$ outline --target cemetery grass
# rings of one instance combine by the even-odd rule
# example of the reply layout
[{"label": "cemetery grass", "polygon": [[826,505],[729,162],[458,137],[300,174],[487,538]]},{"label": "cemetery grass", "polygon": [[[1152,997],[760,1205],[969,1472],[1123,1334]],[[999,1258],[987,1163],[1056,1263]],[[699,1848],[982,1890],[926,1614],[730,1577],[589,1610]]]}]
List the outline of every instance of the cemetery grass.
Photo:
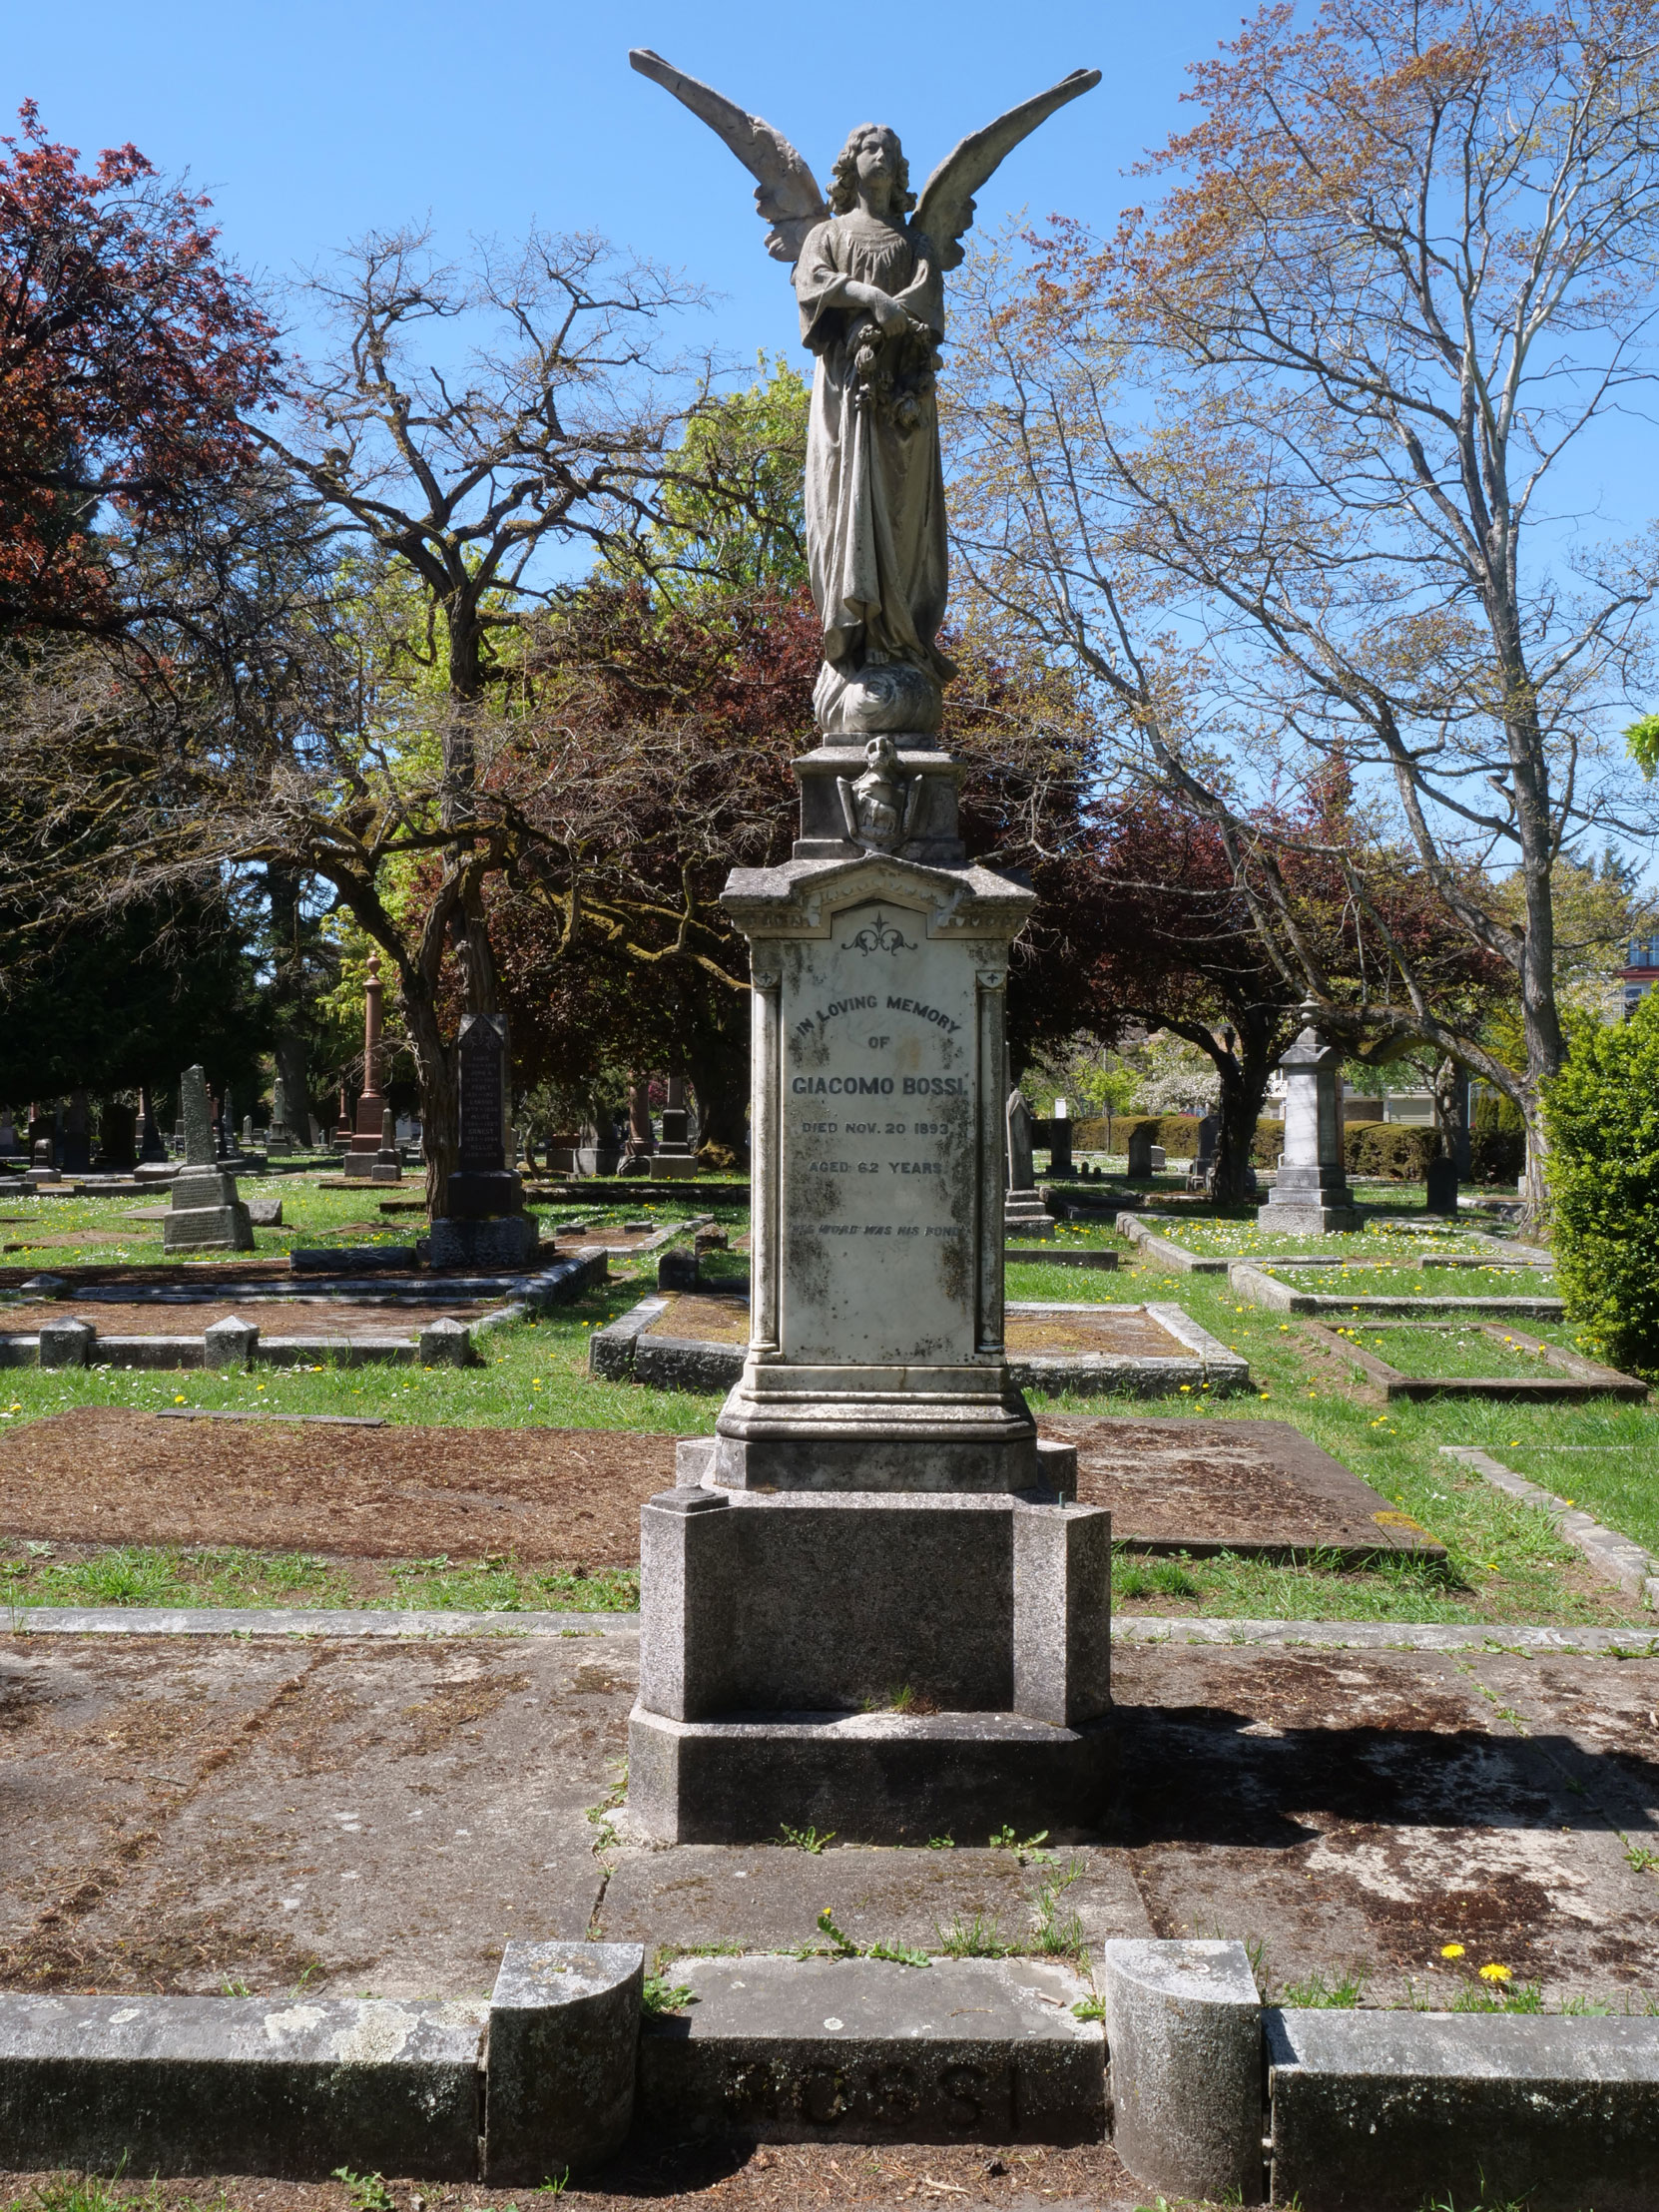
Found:
[{"label": "cemetery grass", "polygon": [[[1139,1261],[1109,1277],[1032,1266],[1008,1269],[1009,1299],[1172,1301],[1251,1364],[1252,1389],[1225,1395],[1200,1386],[1163,1398],[1031,1394],[1036,1412],[1275,1419],[1292,1423],[1447,1546],[1445,1566],[1407,1558],[1361,1570],[1269,1565],[1236,1557],[1165,1561],[1119,1552],[1114,1586],[1123,1611],[1265,1618],[1583,1625],[1626,1621],[1659,1637],[1659,1618],[1595,1577],[1541,1511],[1513,1500],[1438,1451],[1445,1444],[1477,1445],[1659,1552],[1659,1412],[1650,1404],[1484,1404],[1476,1398],[1386,1404],[1340,1356],[1320,1354],[1293,1324],[1230,1295],[1223,1278],[1171,1275]],[[1571,1466],[1570,1490],[1546,1470]],[[1621,1448],[1564,1452],[1571,1443]],[[1530,1466],[1526,1451],[1555,1454]]]},{"label": "cemetery grass", "polygon": [[1358,1261],[1335,1268],[1273,1268],[1262,1271],[1300,1291],[1327,1297],[1462,1297],[1467,1298],[1557,1296],[1553,1270],[1540,1267],[1417,1267],[1403,1262],[1372,1264]]},{"label": "cemetery grass", "polygon": [[[1473,1378],[1548,1380],[1562,1373],[1538,1353],[1528,1351],[1512,1338],[1495,1340],[1474,1326],[1370,1328],[1358,1320],[1336,1328],[1336,1333],[1382,1360],[1403,1375],[1414,1379]],[[1570,1350],[1575,1349],[1571,1333],[1555,1324],[1521,1324],[1528,1336]],[[1338,1323],[1339,1317],[1328,1317],[1327,1326]]]},{"label": "cemetery grass", "polygon": [[[1445,1567],[1405,1559],[1363,1571],[1239,1559],[1162,1560],[1119,1554],[1117,1600],[1125,1612],[1448,1622],[1659,1623],[1593,1577],[1545,1519],[1438,1454],[1440,1443],[1477,1443],[1562,1492],[1549,1470],[1570,1465],[1572,1497],[1614,1527],[1659,1548],[1659,1419],[1647,1405],[1485,1406],[1474,1400],[1385,1407],[1344,1361],[1318,1354],[1291,1324],[1233,1298],[1218,1278],[1180,1277],[1135,1262],[1108,1276],[1036,1263],[1007,1269],[1009,1299],[1099,1304],[1173,1300],[1252,1364],[1249,1394],[1186,1390],[1157,1399],[1067,1395],[1032,1399],[1038,1412],[1283,1419],[1301,1429],[1447,1545]],[[0,1375],[0,1422],[8,1424],[87,1404],[157,1409],[176,1404],[264,1412],[373,1414],[391,1423],[467,1427],[574,1427],[696,1436],[710,1432],[721,1397],[590,1381],[585,1364],[592,1331],[631,1306],[655,1279],[648,1263],[577,1303],[485,1335],[478,1369],[268,1370],[257,1375],[9,1370]],[[637,1601],[631,1572],[521,1566],[509,1553],[385,1562],[310,1554],[133,1546],[36,1548],[10,1543],[0,1590],[15,1604],[390,1605],[477,1610],[627,1608]],[[736,1279],[743,1263],[733,1254],[719,1271]],[[1572,1442],[1599,1447],[1562,1458]]]},{"label": "cemetery grass", "polygon": [[[406,1246],[425,1233],[422,1179],[417,1174],[398,1185],[363,1186],[352,1190],[321,1189],[315,1176],[240,1176],[239,1191],[244,1200],[280,1199],[284,1218],[280,1228],[256,1227],[254,1254],[175,1255],[164,1253],[162,1221],[134,1219],[135,1210],[167,1204],[167,1186],[146,1197],[37,1197],[0,1184],[0,1268],[63,1273],[80,1266],[188,1264],[203,1272],[245,1266],[249,1259],[280,1258],[295,1247]],[[562,1222],[592,1218],[609,1223],[648,1218],[662,1224],[710,1213],[723,1224],[747,1223],[747,1209],[700,1205],[693,1185],[684,1201],[532,1204],[529,1208],[546,1234]],[[382,1215],[381,1202],[416,1208]]]}]

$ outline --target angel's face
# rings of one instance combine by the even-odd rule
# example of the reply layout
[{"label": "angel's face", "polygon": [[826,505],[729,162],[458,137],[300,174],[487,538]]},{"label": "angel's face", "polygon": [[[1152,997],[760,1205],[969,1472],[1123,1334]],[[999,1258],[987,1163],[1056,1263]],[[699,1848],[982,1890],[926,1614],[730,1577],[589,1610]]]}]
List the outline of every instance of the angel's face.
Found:
[{"label": "angel's face", "polygon": [[873,205],[886,205],[897,180],[901,146],[895,134],[883,129],[866,134],[859,144],[854,159],[855,171],[863,196]]}]

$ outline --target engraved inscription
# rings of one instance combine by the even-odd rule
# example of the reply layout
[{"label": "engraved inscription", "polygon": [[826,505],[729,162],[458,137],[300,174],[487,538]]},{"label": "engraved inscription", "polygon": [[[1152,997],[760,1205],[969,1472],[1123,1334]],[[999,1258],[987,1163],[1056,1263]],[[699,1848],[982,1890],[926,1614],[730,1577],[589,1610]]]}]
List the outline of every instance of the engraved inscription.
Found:
[{"label": "engraved inscription", "polygon": [[[833,915],[829,940],[791,945],[786,953],[781,1014],[785,1048],[782,1077],[784,1266],[781,1289],[781,1344],[787,1358],[812,1364],[958,1364],[974,1356],[973,1256],[976,1200],[975,969],[969,946],[930,941],[920,918],[892,907],[867,904]],[[883,959],[879,989],[860,988],[868,971],[867,948],[878,936]]]}]

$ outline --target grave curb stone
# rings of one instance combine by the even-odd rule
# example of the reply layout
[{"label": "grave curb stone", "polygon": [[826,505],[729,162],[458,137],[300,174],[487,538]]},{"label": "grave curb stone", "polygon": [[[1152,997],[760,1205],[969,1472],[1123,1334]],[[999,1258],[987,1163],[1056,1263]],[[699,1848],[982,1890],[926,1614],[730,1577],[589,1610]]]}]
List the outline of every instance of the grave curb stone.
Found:
[{"label": "grave curb stone", "polygon": [[1533,2212],[1652,2212],[1655,2140],[1659,2138],[1659,2019],[1644,2017],[1563,2017],[1268,2008],[1264,2014],[1274,2203],[1301,2193],[1310,2207],[1413,2212],[1429,2201],[1494,2204],[1523,2199]]},{"label": "grave curb stone", "polygon": [[925,1970],[866,1957],[830,1959],[753,1955],[677,1959],[671,1973],[699,1994],[683,2015],[648,2018],[640,2045],[640,2116],[650,2127],[711,2134],[735,2129],[762,2141],[1066,2142],[1100,2140],[1104,2123],[1104,2040],[1099,2024],[1078,2019],[1071,2006],[1089,1995],[1087,1983],[1068,1967],[1046,1960],[935,1959]]},{"label": "grave curb stone", "polygon": [[9,2163],[22,2169],[63,2167],[169,2175],[241,2172],[323,2180],[339,2165],[469,2181],[477,2172],[479,2059],[486,2014],[483,2005],[396,2000],[46,1996],[0,1991],[0,2135]]},{"label": "grave curb stone", "polygon": [[563,2170],[579,2175],[620,2150],[632,2124],[636,2093],[644,1968],[643,1945],[623,1942],[529,1941],[506,1944],[490,2002],[485,2099],[484,2178],[489,2185],[539,2184]]},{"label": "grave curb stone", "polygon": [[443,1366],[464,1367],[470,1363],[472,1352],[471,1332],[466,1325],[450,1317],[442,1317],[424,1325],[419,1332],[416,1361],[422,1368]]},{"label": "grave curb stone", "polygon": [[1109,1939],[1100,1946],[1097,1973],[1104,2002],[1114,2149],[1136,2180],[1160,2190],[1251,2205],[1263,2197],[1262,2002],[1242,1941]]},{"label": "grave curb stone", "polygon": [[231,1315],[210,1326],[203,1334],[203,1363],[209,1370],[244,1370],[253,1366],[258,1356],[261,1331],[258,1326]]},{"label": "grave curb stone", "polygon": [[98,1341],[98,1332],[91,1324],[75,1320],[62,1320],[43,1325],[38,1335],[37,1355],[39,1367],[51,1369],[85,1368],[93,1363]]}]

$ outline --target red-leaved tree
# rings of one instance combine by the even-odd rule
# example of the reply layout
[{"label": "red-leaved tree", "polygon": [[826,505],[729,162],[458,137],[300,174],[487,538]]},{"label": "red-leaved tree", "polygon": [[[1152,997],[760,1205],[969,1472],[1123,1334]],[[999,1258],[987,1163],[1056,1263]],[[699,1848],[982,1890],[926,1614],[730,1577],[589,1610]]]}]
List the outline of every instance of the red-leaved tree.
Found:
[{"label": "red-leaved tree", "polygon": [[76,149],[48,141],[32,101],[20,108],[21,136],[0,138],[0,628],[111,632],[133,616],[120,585],[125,549],[182,524],[202,496],[217,497],[253,457],[245,416],[261,407],[276,358],[276,332],[245,278],[225,267],[204,216],[210,202],[166,184],[132,144],[106,151],[84,172]]}]

